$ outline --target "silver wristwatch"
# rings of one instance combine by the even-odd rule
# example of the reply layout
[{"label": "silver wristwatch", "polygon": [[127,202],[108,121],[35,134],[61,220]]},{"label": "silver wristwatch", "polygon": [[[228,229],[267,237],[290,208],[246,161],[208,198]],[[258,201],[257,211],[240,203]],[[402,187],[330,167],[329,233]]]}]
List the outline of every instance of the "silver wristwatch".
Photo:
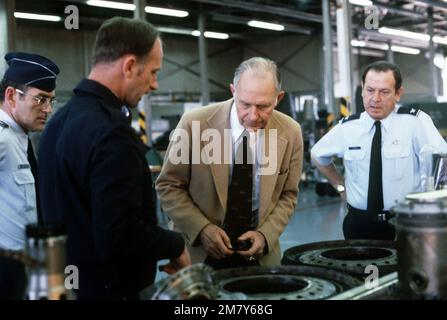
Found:
[{"label": "silver wristwatch", "polygon": [[335,185],[335,187],[336,191],[340,194],[344,192],[345,192],[345,188],[344,185],[339,184]]}]

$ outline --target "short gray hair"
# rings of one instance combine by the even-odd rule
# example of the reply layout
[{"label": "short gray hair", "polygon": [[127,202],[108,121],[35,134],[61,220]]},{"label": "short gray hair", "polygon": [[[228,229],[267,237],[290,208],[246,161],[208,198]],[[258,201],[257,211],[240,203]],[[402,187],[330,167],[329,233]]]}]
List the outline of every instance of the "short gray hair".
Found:
[{"label": "short gray hair", "polygon": [[244,72],[249,71],[253,72],[257,74],[268,72],[272,74],[275,81],[275,85],[277,92],[281,91],[281,78],[279,70],[275,62],[269,59],[261,57],[254,57],[249,59],[242,62],[236,69],[234,74],[233,83],[234,86],[237,87],[241,76]]}]

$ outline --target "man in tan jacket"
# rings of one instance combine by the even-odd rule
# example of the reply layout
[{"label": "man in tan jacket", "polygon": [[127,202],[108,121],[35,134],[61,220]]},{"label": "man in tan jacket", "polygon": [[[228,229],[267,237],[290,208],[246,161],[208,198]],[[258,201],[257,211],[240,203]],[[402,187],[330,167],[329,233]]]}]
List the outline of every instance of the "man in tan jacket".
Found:
[{"label": "man in tan jacket", "polygon": [[[267,265],[276,265],[280,263],[280,252],[279,238],[293,213],[297,202],[298,184],[302,169],[303,145],[300,125],[291,118],[274,109],[285,94],[282,90],[279,72],[274,62],[264,58],[255,57],[245,61],[237,68],[230,88],[233,95],[233,99],[194,110],[184,114],[172,136],[161,173],[156,183],[156,187],[163,210],[171,217],[177,229],[182,232],[188,243],[193,263],[212,260],[218,264],[209,263],[216,268],[233,267],[256,264]],[[250,196],[229,196],[235,169],[235,160],[233,156],[243,134],[250,136],[250,146],[253,156],[253,171]],[[237,202],[246,201],[251,207],[255,223],[234,240],[229,236],[235,230],[229,230],[229,211],[233,205],[231,201]],[[248,243],[246,247],[237,244]]]}]

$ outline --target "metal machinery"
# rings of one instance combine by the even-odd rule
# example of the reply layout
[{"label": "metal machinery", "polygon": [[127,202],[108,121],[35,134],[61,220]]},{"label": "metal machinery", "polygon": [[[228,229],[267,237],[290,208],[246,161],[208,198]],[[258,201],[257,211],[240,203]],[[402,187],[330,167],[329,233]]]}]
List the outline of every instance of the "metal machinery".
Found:
[{"label": "metal machinery", "polygon": [[[216,271],[203,264],[194,265],[181,271],[177,274],[161,281],[148,289],[142,297],[146,299],[222,299],[231,300],[260,299],[264,300],[283,299],[303,300],[316,299],[352,300],[360,299],[447,299],[447,189],[428,192],[409,194],[404,201],[391,209],[395,216],[391,221],[396,227],[398,241],[352,240],[344,240],[313,243],[291,248],[284,253],[282,262],[287,265],[272,267],[253,267],[229,269]],[[365,285],[368,274],[364,270],[369,266],[377,267],[379,274],[376,285],[372,286]]]},{"label": "metal machinery", "polygon": [[437,299],[447,297],[447,190],[442,190],[418,194],[408,195],[407,201],[400,204],[393,209],[396,215],[395,222],[397,233],[398,258],[399,264],[398,272],[399,284],[403,296],[408,298]]},{"label": "metal machinery", "polygon": [[176,299],[183,300],[196,300],[201,299],[208,300],[212,299],[223,300],[308,300],[326,299],[362,284],[359,280],[342,272],[317,267],[297,266],[255,267],[238,268],[215,271],[210,267],[204,264],[196,264],[178,272],[174,275],[155,284],[141,293],[141,299],[168,300]]},{"label": "metal machinery", "polygon": [[223,296],[227,297],[237,293],[246,297],[246,299],[259,300],[315,300],[326,299],[357,286],[362,283],[350,275],[334,270],[329,270],[317,267],[301,266],[282,266],[272,267],[262,266],[260,267],[241,268],[218,270],[215,274],[218,284]]},{"label": "metal machinery", "polygon": [[378,287],[367,289],[364,285],[353,289],[331,298],[334,299],[447,299],[447,189],[407,195],[406,200],[393,208],[395,216],[393,223],[396,225],[397,239],[396,243],[398,259],[398,271],[379,279]]},{"label": "metal machinery", "polygon": [[362,283],[362,285],[332,297],[328,300],[399,300],[398,277],[397,272],[394,272],[383,277],[379,278],[377,287],[367,289]]},{"label": "metal machinery", "polygon": [[0,250],[0,255],[12,260],[20,261],[26,265],[29,281],[27,295],[29,300],[65,300],[74,298],[71,291],[66,288],[65,281],[65,275],[66,261],[65,256],[66,234],[65,228],[59,225],[45,226],[35,225],[26,225],[26,246],[24,252],[17,252],[11,253],[10,251]]},{"label": "metal machinery", "polygon": [[214,270],[210,267],[204,264],[196,264],[183,269],[171,276],[162,280],[155,284],[143,290],[140,294],[140,298],[146,300],[152,299],[155,300],[210,300],[217,299],[219,295],[217,283],[213,275]]},{"label": "metal machinery", "polygon": [[285,251],[282,260],[282,264],[287,265],[316,266],[345,272],[360,279],[366,278],[365,270],[367,266],[372,265],[377,266],[380,277],[397,270],[397,255],[395,242],[391,241],[365,240],[338,240],[334,241],[319,242],[293,247]]},{"label": "metal machinery", "polygon": [[71,298],[70,294],[65,285],[65,273],[66,261],[65,256],[66,234],[65,227],[58,225],[47,226],[27,225],[26,230],[26,235],[27,239],[25,251],[26,261],[29,277],[28,295],[30,300],[41,300],[45,299],[56,300],[65,300]]}]

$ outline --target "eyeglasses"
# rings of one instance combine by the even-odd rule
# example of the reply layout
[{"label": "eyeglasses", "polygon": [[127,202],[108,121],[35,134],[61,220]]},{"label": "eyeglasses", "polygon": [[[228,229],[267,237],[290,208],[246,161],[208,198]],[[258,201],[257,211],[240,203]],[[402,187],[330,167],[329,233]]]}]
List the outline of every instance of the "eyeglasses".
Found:
[{"label": "eyeglasses", "polygon": [[15,89],[18,93],[22,95],[26,95],[31,97],[36,101],[38,106],[44,106],[48,104],[52,107],[57,103],[57,101],[54,97],[36,96],[28,94],[18,89]]}]

